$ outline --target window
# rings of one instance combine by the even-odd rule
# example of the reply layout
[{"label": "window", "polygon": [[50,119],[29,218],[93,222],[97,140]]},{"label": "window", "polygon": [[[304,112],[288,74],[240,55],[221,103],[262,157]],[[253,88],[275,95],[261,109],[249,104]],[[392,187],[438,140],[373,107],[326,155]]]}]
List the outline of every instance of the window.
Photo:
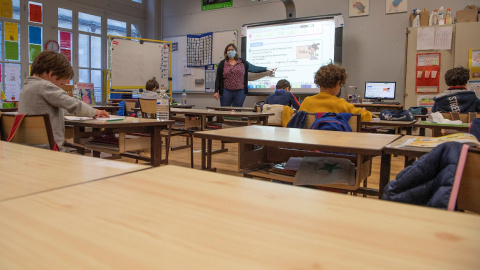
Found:
[{"label": "window", "polygon": [[61,8],[58,8],[58,26],[59,28],[72,29],[72,10],[65,9]]},{"label": "window", "polygon": [[142,3],[142,0],[131,0],[134,2],[138,3]]},{"label": "window", "polygon": [[84,13],[80,12],[78,14],[78,30],[81,31],[98,34],[101,34],[101,17]]},{"label": "window", "polygon": [[96,16],[79,12],[79,17],[78,30],[87,33],[79,33],[78,38],[78,61],[79,71],[78,69],[79,82],[86,82],[94,84],[94,93],[96,102],[102,102],[102,50],[101,43],[102,45],[101,28],[101,17]]},{"label": "window", "polygon": [[12,0],[12,8],[13,10],[12,15],[12,19],[16,20],[20,20],[20,0]]},{"label": "window", "polygon": [[111,19],[108,19],[107,22],[107,35],[123,36],[127,36],[127,33],[126,22],[119,21]]},{"label": "window", "polygon": [[133,24],[131,24],[131,37],[141,38],[141,34],[140,33],[137,29],[137,26]]}]

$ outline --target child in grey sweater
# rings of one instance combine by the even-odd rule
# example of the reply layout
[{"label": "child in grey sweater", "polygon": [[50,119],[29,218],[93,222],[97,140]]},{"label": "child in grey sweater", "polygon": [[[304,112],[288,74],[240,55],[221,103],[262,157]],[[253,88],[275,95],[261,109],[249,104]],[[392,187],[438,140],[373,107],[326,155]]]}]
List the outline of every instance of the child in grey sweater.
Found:
[{"label": "child in grey sweater", "polygon": [[62,151],[65,151],[63,146],[65,139],[64,109],[70,113],[78,116],[93,117],[109,117],[108,113],[103,110],[98,110],[81,101],[69,96],[64,90],[60,88],[63,85],[68,84],[75,74],[66,56],[50,51],[44,51],[35,58],[31,70],[31,76],[27,76],[23,87],[20,93],[18,114],[43,114],[48,113],[53,131],[55,141]]}]

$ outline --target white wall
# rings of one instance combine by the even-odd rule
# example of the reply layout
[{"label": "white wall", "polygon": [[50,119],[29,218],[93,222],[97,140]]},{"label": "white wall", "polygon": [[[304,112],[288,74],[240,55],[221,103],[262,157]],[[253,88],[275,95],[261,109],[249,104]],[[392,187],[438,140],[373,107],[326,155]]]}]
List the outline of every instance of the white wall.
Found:
[{"label": "white wall", "polygon": [[[294,0],[297,18],[336,13],[340,13],[344,15],[345,24],[343,36],[343,64],[347,70],[348,76],[346,86],[358,86],[358,94],[363,94],[365,80],[383,80],[396,81],[400,90],[397,95],[397,101],[403,102],[405,54],[405,31],[409,24],[409,17],[411,10],[426,8],[430,11],[443,5],[445,9],[450,7],[454,13],[468,5],[479,4],[479,0],[408,0],[408,13],[385,14],[385,0],[370,0],[370,15],[361,17],[348,17],[348,1],[328,0]],[[164,37],[236,29],[240,30],[243,24],[285,19],[285,6],[280,0],[273,0],[254,2],[247,0],[233,0],[233,7],[201,12],[200,0],[163,0],[162,31]],[[190,104],[194,99],[197,108],[219,104],[208,94],[189,94],[189,100]],[[248,96],[244,106],[251,106],[256,101],[266,98]]]}]

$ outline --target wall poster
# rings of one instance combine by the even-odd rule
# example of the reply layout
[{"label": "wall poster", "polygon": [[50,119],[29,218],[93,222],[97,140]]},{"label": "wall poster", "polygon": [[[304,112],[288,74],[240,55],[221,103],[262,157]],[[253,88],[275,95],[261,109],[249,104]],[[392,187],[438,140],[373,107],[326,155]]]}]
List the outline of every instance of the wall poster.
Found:
[{"label": "wall poster", "polygon": [[440,65],[440,53],[417,53],[416,72],[415,93],[439,93],[439,89]]}]

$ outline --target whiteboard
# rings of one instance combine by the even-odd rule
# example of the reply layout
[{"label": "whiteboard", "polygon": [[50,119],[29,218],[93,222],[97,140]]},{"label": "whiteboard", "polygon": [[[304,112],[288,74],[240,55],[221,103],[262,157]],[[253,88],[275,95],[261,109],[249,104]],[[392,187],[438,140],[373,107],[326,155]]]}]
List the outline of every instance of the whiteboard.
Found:
[{"label": "whiteboard", "polygon": [[170,69],[170,42],[136,40],[117,38],[113,38],[111,45],[111,88],[124,88],[128,87],[137,88],[144,88],[146,82],[154,77],[159,82],[160,88],[169,89],[169,83],[168,78],[171,74]]},{"label": "whiteboard", "polygon": [[[200,79],[205,80],[205,67],[186,68],[187,62],[187,35],[183,36],[167,37],[164,40],[171,41],[174,49],[172,52],[172,63],[171,67],[172,73],[172,92],[181,92],[184,88],[188,92],[205,92],[205,83],[195,84],[195,79]],[[225,58],[223,53],[226,45],[230,43],[238,44],[237,34],[237,30],[227,30],[229,31],[214,32],[213,35],[212,58],[212,63],[217,64]]]}]

